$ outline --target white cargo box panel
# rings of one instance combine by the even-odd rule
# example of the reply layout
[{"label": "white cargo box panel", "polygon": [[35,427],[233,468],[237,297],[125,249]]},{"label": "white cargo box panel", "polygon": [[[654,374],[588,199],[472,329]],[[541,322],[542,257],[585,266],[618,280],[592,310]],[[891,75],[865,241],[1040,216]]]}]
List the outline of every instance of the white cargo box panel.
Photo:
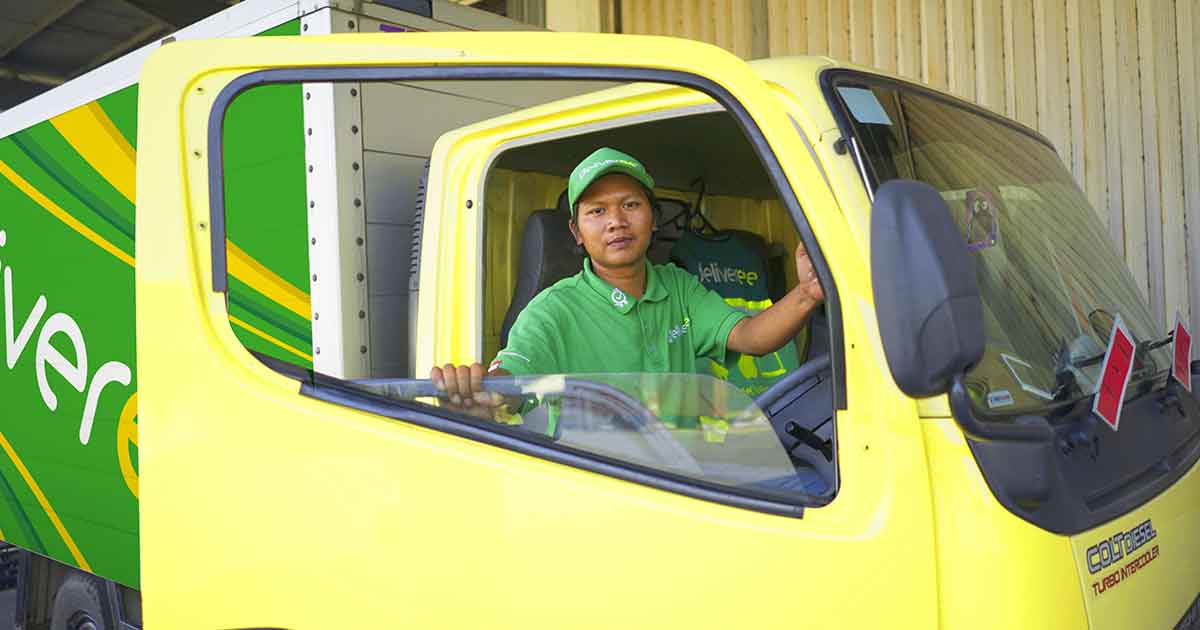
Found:
[{"label": "white cargo box panel", "polygon": [[[305,160],[312,173],[306,179],[310,248],[313,362],[317,371],[342,378],[405,373],[410,360],[405,321],[409,316],[407,259],[412,247],[412,207],[417,180],[427,157],[411,154],[413,146],[401,146],[385,132],[386,124],[371,125],[380,137],[381,150],[364,153],[364,96],[358,83],[305,85],[304,124],[307,129]],[[253,36],[298,19],[301,37],[360,32],[408,32],[450,30],[513,30],[531,27],[496,15],[440,0],[385,0],[378,2],[343,0],[247,0],[123,56],[0,114],[1,138],[136,84],[143,62],[157,47],[181,40]],[[435,104],[419,98],[409,104],[420,109],[433,108]],[[378,264],[368,267],[368,242]],[[372,312],[381,313],[377,327],[370,324]],[[431,139],[421,150],[427,154]]]},{"label": "white cargo box panel", "polygon": [[[198,39],[253,36],[292,20],[325,9],[336,9],[345,13],[347,17],[365,20],[363,32],[396,31],[475,30],[517,30],[534,28],[500,16],[441,0],[422,2],[418,0],[388,0],[376,3],[351,0],[244,0],[222,11],[131,52],[64,84],[0,113],[0,138],[95,100],[137,82],[142,64],[151,53],[165,42]],[[427,4],[431,18],[404,11],[398,7],[424,8]]]}]

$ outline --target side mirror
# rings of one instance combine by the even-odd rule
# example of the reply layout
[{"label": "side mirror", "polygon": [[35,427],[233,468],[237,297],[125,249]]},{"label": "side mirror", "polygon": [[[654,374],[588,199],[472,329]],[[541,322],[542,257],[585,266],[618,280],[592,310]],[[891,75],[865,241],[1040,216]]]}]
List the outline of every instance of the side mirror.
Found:
[{"label": "side mirror", "polygon": [[982,357],[985,343],[982,302],[976,278],[975,265],[965,240],[940,194],[928,184],[910,180],[892,180],[879,187],[872,207],[871,230],[871,272],[876,312],[887,361],[894,380],[902,391],[911,397],[927,397],[948,392],[955,376],[962,373]]}]

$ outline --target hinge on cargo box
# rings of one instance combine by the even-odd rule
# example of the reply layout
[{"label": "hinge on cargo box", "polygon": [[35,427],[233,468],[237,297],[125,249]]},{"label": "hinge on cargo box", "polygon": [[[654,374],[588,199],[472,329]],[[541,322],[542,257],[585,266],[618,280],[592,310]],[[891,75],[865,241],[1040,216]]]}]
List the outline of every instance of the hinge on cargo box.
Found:
[{"label": "hinge on cargo box", "polygon": [[357,14],[362,14],[361,7],[363,0],[301,0],[299,4],[299,17],[303,17],[325,9],[336,9]]}]

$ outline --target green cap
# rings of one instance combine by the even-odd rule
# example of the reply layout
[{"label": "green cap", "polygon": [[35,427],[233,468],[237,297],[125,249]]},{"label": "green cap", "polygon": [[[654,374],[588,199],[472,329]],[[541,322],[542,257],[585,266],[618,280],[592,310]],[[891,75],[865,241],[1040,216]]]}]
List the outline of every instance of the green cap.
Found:
[{"label": "green cap", "polygon": [[616,172],[629,175],[650,189],[654,188],[654,181],[640,162],[626,153],[607,147],[603,147],[596,150],[577,165],[569,177],[568,190],[568,200],[570,212],[574,216],[576,203],[584,191],[597,179],[607,174]]}]

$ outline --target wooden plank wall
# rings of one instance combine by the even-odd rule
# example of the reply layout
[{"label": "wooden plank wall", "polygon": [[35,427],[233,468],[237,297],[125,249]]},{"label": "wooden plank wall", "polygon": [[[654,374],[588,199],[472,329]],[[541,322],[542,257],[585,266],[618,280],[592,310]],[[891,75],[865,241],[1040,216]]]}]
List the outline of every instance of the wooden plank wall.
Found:
[{"label": "wooden plank wall", "polygon": [[1034,127],[1051,139],[1090,200],[1164,327],[1180,312],[1200,325],[1200,60],[1200,0],[594,0],[611,28],[627,33],[671,35],[697,39],[721,46],[743,57],[822,54],[884,69],[946,89]]}]

